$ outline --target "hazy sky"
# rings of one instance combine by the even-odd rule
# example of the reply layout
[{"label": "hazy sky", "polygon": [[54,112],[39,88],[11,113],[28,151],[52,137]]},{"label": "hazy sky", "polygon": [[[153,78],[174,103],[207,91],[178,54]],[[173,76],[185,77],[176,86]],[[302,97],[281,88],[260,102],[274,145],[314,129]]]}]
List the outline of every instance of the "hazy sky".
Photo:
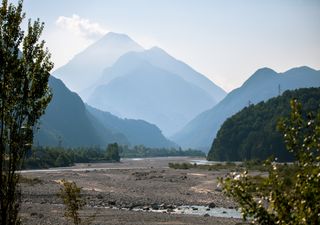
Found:
[{"label": "hazy sky", "polygon": [[262,67],[271,67],[280,73],[292,67],[306,65],[320,70],[320,0],[222,0],[218,1],[214,0],[89,0],[24,0],[24,9],[27,14],[27,18],[39,18],[46,23],[43,38],[47,41],[47,45],[52,53],[56,68],[64,64],[77,53],[109,31],[125,33],[144,47],[148,48],[155,45],[161,47],[174,57],[187,63],[227,91],[240,86],[253,72]]}]

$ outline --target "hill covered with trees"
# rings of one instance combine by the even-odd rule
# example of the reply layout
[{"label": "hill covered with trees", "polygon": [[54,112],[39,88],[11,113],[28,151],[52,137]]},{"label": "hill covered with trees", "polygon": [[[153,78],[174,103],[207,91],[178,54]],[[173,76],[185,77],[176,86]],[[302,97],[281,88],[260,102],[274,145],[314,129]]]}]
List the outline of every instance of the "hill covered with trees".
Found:
[{"label": "hill covered with trees", "polygon": [[320,71],[306,66],[293,68],[281,73],[279,73],[269,68],[262,68],[258,70],[252,75],[239,87],[228,93],[228,95],[216,105],[200,114],[191,121],[180,131],[171,137],[171,140],[184,148],[189,148],[201,149],[207,152],[212,144],[212,140],[215,138],[218,131],[224,122],[230,117],[236,114],[250,103],[257,104],[262,101],[266,101],[271,98],[275,97],[287,90],[293,90],[303,88],[320,87]]},{"label": "hill covered with trees", "polygon": [[[207,156],[208,160],[235,161],[239,161],[255,159],[265,159],[271,156],[277,157],[279,161],[289,161],[293,160],[293,156],[285,149],[285,145],[280,133],[277,130],[277,124],[280,118],[289,116],[290,112],[290,99],[296,99],[302,103],[303,111],[306,112],[310,112],[315,115],[320,110],[320,88],[303,88],[297,90],[284,92],[281,96],[273,98],[265,102],[261,102],[255,105],[251,105],[245,108],[225,121],[218,132],[216,137],[213,142],[212,146]],[[309,115],[303,115],[306,117]]]}]

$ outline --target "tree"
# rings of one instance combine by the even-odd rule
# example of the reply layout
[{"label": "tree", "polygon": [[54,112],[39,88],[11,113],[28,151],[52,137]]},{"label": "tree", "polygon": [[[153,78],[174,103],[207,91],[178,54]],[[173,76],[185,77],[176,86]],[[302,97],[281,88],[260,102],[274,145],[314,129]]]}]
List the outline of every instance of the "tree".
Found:
[{"label": "tree", "polygon": [[25,33],[21,28],[21,24],[26,15],[22,11],[22,0],[19,1],[17,5],[9,4],[7,0],[3,0],[0,9],[0,174],[0,224],[6,225],[19,224],[18,214],[20,205],[19,198],[20,192],[17,185],[19,180],[19,176],[16,171],[20,169],[26,152],[31,148],[33,137],[33,129],[51,99],[51,94],[48,87],[48,83],[49,73],[53,67],[48,50],[44,46],[44,41],[38,41],[45,25],[38,20],[32,23],[30,19]]},{"label": "tree", "polygon": [[63,186],[60,189],[60,193],[58,194],[61,198],[62,199],[65,206],[65,217],[66,217],[72,220],[75,225],[80,225],[81,223],[81,219],[79,215],[79,210],[81,210],[85,204],[81,197],[81,188],[78,187],[75,183],[76,182],[69,182],[65,180],[62,180],[61,182]]},{"label": "tree", "polygon": [[119,148],[118,144],[117,143],[113,143],[108,145],[106,155],[108,160],[112,160],[118,162],[120,161]]},{"label": "tree", "polygon": [[310,114],[303,116],[301,109],[301,105],[295,100],[291,100],[291,113],[290,118],[280,120],[278,127],[283,134],[287,149],[294,154],[296,160],[291,168],[295,168],[291,172],[291,177],[294,184],[289,187],[286,186],[286,181],[289,176],[285,173],[281,173],[280,165],[273,163],[267,163],[270,167],[268,176],[263,183],[254,190],[255,185],[248,175],[246,171],[241,174],[236,174],[221,181],[227,194],[235,199],[239,204],[245,220],[249,216],[253,218],[255,222],[265,225],[279,224],[282,225],[291,225],[320,224],[320,111],[317,116]]}]

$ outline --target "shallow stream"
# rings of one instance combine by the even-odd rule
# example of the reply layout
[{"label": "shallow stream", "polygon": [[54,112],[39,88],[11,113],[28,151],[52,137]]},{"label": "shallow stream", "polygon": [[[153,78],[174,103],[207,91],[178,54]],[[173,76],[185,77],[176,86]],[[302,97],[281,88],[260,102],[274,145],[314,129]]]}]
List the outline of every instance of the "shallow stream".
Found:
[{"label": "shallow stream", "polygon": [[208,216],[216,217],[229,218],[242,218],[241,212],[235,209],[224,208],[218,207],[213,208],[209,208],[206,206],[192,205],[194,206],[180,206],[173,209],[154,209],[146,207],[142,208],[132,208],[131,210],[135,211],[146,212],[164,213],[177,214],[183,214],[189,215]]}]

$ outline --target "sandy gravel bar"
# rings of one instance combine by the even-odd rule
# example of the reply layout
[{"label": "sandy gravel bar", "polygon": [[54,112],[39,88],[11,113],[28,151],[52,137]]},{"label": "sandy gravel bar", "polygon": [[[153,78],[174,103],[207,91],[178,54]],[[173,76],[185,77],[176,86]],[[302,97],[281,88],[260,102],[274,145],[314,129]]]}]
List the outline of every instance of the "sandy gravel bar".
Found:
[{"label": "sandy gravel bar", "polygon": [[[226,175],[227,171],[209,171],[193,169],[187,170],[176,170],[168,168],[168,162],[188,162],[192,159],[185,157],[157,158],[129,160],[124,160],[120,163],[77,164],[75,167],[36,171],[22,171],[23,176],[36,182],[22,183],[22,216],[24,224],[67,224],[63,214],[63,206],[61,201],[57,196],[60,187],[59,180],[64,179],[76,182],[83,190],[83,198],[86,202],[86,207],[80,212],[85,221],[90,219],[92,224],[151,224],[240,224],[240,219],[214,217],[206,215],[201,216],[195,215],[176,214],[172,213],[177,207],[184,205],[213,206],[231,209],[236,208],[236,204],[230,199],[226,198],[217,186],[217,177]],[[162,209],[162,212],[150,212],[154,209]]]}]

